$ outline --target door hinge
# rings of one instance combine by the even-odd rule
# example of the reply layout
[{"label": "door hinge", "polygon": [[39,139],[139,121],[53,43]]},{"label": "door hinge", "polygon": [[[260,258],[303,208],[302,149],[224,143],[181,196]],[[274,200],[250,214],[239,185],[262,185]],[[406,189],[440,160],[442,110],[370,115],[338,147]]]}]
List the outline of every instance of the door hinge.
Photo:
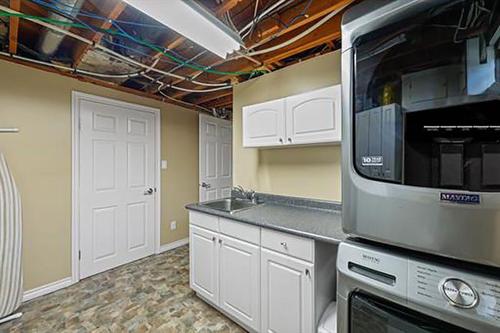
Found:
[{"label": "door hinge", "polygon": [[79,249],[78,254],[78,260],[81,260],[81,252]]}]

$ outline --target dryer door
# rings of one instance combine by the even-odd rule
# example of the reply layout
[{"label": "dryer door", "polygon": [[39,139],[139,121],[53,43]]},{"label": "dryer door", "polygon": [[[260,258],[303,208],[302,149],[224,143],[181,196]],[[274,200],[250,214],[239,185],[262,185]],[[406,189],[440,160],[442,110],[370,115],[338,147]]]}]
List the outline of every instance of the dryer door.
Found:
[{"label": "dryer door", "polygon": [[394,333],[473,333],[467,330],[417,312],[393,303],[360,292],[356,292],[351,295],[350,304],[349,333],[385,333],[389,332]]}]

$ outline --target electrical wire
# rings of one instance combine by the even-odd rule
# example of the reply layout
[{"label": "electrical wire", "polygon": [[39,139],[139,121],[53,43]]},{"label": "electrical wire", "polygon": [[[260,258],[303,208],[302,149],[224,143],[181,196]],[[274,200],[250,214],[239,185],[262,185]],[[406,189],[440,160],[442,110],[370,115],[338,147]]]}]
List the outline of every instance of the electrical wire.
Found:
[{"label": "electrical wire", "polygon": [[[314,31],[335,16],[341,11],[349,5],[347,4],[333,11],[327,15],[319,21],[301,33],[286,41],[280,44],[264,49],[247,53],[246,56],[254,56],[271,52],[275,51],[282,48],[290,45],[306,36]],[[231,61],[242,57],[238,55],[231,58]],[[257,46],[252,46],[248,49],[252,49]]]},{"label": "electrical wire", "polygon": [[157,93],[170,100],[187,105],[198,108],[204,111],[212,113],[212,110],[209,109],[205,107],[188,102],[174,98],[164,93],[162,90],[165,85],[166,84],[156,79],[143,72],[142,76],[150,80],[153,84],[155,83],[159,85],[157,89]]},{"label": "electrical wire", "polygon": [[136,72],[124,74],[113,74],[99,73],[70,67],[56,64],[45,61],[39,60],[34,59],[21,56],[15,54],[11,54],[6,52],[0,51],[0,55],[16,59],[33,63],[66,71],[76,73],[92,76],[103,78],[113,78],[117,79],[126,78],[131,78],[140,76],[143,72]]},{"label": "electrical wire", "polygon": [[[263,12],[258,15],[257,22],[275,10],[279,10],[281,5],[288,0],[280,0],[269,7],[263,10]],[[238,31],[238,36],[239,34],[243,40],[248,34],[242,35],[245,31],[252,27],[252,25],[257,23],[253,20],[244,27]],[[230,59],[220,60],[210,65],[205,67],[207,70],[233,59],[231,57]],[[250,78],[258,74],[262,74],[268,72],[268,70],[257,70],[250,73]],[[192,80],[203,74],[203,71],[199,71],[198,73],[192,76]],[[228,14],[228,19],[232,22],[231,16]],[[239,53],[239,58],[243,57],[243,55]],[[286,6],[290,2],[289,0],[285,5]],[[196,55],[197,56],[200,54]]]},{"label": "electrical wire", "polygon": [[[282,4],[288,0],[280,0],[275,3],[266,9],[258,16],[257,20],[254,19],[241,29],[239,32],[243,40],[250,32],[250,30],[255,23],[255,21],[259,21],[266,15]],[[248,32],[244,34],[245,30],[246,31]]]},{"label": "electrical wire", "polygon": [[[168,30],[169,28],[163,25],[159,24],[149,24],[123,20],[115,19],[113,21],[121,24],[142,27],[160,29]],[[79,16],[91,18],[101,20],[105,22],[109,21],[109,18],[92,13],[81,9],[78,13]],[[50,0],[50,3],[45,1],[37,0],[29,0],[35,2],[43,2],[47,4],[56,4],[60,6],[68,8],[70,11],[73,7],[61,1],[57,0]]]},{"label": "electrical wire", "polygon": [[[48,22],[54,21],[52,19],[42,18],[36,16],[26,15],[13,10],[7,7],[0,5],[0,10],[7,13],[0,13],[0,15],[9,16],[16,16],[33,22],[53,30],[71,37],[89,45],[96,49],[103,51],[113,57],[145,69],[149,68],[149,66],[116,52],[102,45],[97,44],[90,40],[77,34],[58,27]],[[215,87],[228,86],[226,83],[210,83],[197,81],[183,76],[167,72],[156,68],[152,70],[158,73],[188,81],[198,85]],[[72,25],[65,22],[62,22],[66,25]]]},{"label": "electrical wire", "polygon": [[[183,66],[189,67],[196,70],[200,70],[211,74],[222,75],[250,75],[254,71],[242,72],[217,71],[205,66],[194,63],[192,64],[183,59],[179,59],[179,54],[173,55],[169,54],[162,46],[156,45],[154,43],[132,36],[116,24],[117,20],[112,20],[113,26],[117,27],[118,32],[111,29],[102,29],[95,27],[90,27],[87,23],[82,23],[74,25],[64,21],[65,25],[80,28],[88,29],[114,35],[125,37],[135,42],[151,49],[167,57],[173,61]],[[65,11],[42,0],[30,0],[39,5],[46,6],[60,13]],[[56,24],[62,24],[64,22],[50,19],[48,22]],[[96,15],[92,17],[108,21],[110,19]],[[48,19],[43,17],[32,16],[41,19]],[[126,47],[124,46],[115,44],[115,46],[122,47]],[[174,53],[173,49],[167,51]],[[72,13],[65,12],[68,16]],[[69,5],[64,4],[65,6]]]},{"label": "electrical wire", "polygon": [[[156,81],[155,79],[146,74],[148,72],[141,72],[125,74],[110,74],[100,73],[78,69],[73,68],[65,66],[42,61],[0,51],[0,55],[16,59],[33,63],[66,71],[71,72],[103,78],[134,78],[140,76],[142,76],[154,81]],[[205,107],[184,101],[171,97],[159,90],[157,92],[169,100],[202,110],[211,113],[213,111]]]}]

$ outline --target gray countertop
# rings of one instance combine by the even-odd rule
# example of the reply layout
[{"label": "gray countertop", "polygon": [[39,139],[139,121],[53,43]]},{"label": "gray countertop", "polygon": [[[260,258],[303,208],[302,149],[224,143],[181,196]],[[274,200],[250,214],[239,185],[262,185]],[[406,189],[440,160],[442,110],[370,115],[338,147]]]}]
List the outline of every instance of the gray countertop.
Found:
[{"label": "gray countertop", "polygon": [[341,206],[338,204],[331,204],[328,209],[324,205],[314,205],[309,206],[301,205],[295,205],[283,200],[277,201],[272,200],[263,203],[251,208],[231,214],[204,206],[199,203],[190,204],[186,206],[186,209],[205,213],[259,226],[268,228],[322,241],[333,243],[339,243],[347,237],[342,231]]}]

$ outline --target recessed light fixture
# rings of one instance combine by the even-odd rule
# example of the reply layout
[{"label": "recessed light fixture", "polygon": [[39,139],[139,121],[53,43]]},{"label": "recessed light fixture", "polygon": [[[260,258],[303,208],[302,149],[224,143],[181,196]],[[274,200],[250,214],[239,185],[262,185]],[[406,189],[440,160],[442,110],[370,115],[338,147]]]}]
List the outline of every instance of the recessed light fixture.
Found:
[{"label": "recessed light fixture", "polygon": [[242,42],[238,34],[230,29],[200,5],[192,0],[124,0],[125,2],[173,30],[206,49],[222,58],[226,58],[228,54],[240,49]]}]

